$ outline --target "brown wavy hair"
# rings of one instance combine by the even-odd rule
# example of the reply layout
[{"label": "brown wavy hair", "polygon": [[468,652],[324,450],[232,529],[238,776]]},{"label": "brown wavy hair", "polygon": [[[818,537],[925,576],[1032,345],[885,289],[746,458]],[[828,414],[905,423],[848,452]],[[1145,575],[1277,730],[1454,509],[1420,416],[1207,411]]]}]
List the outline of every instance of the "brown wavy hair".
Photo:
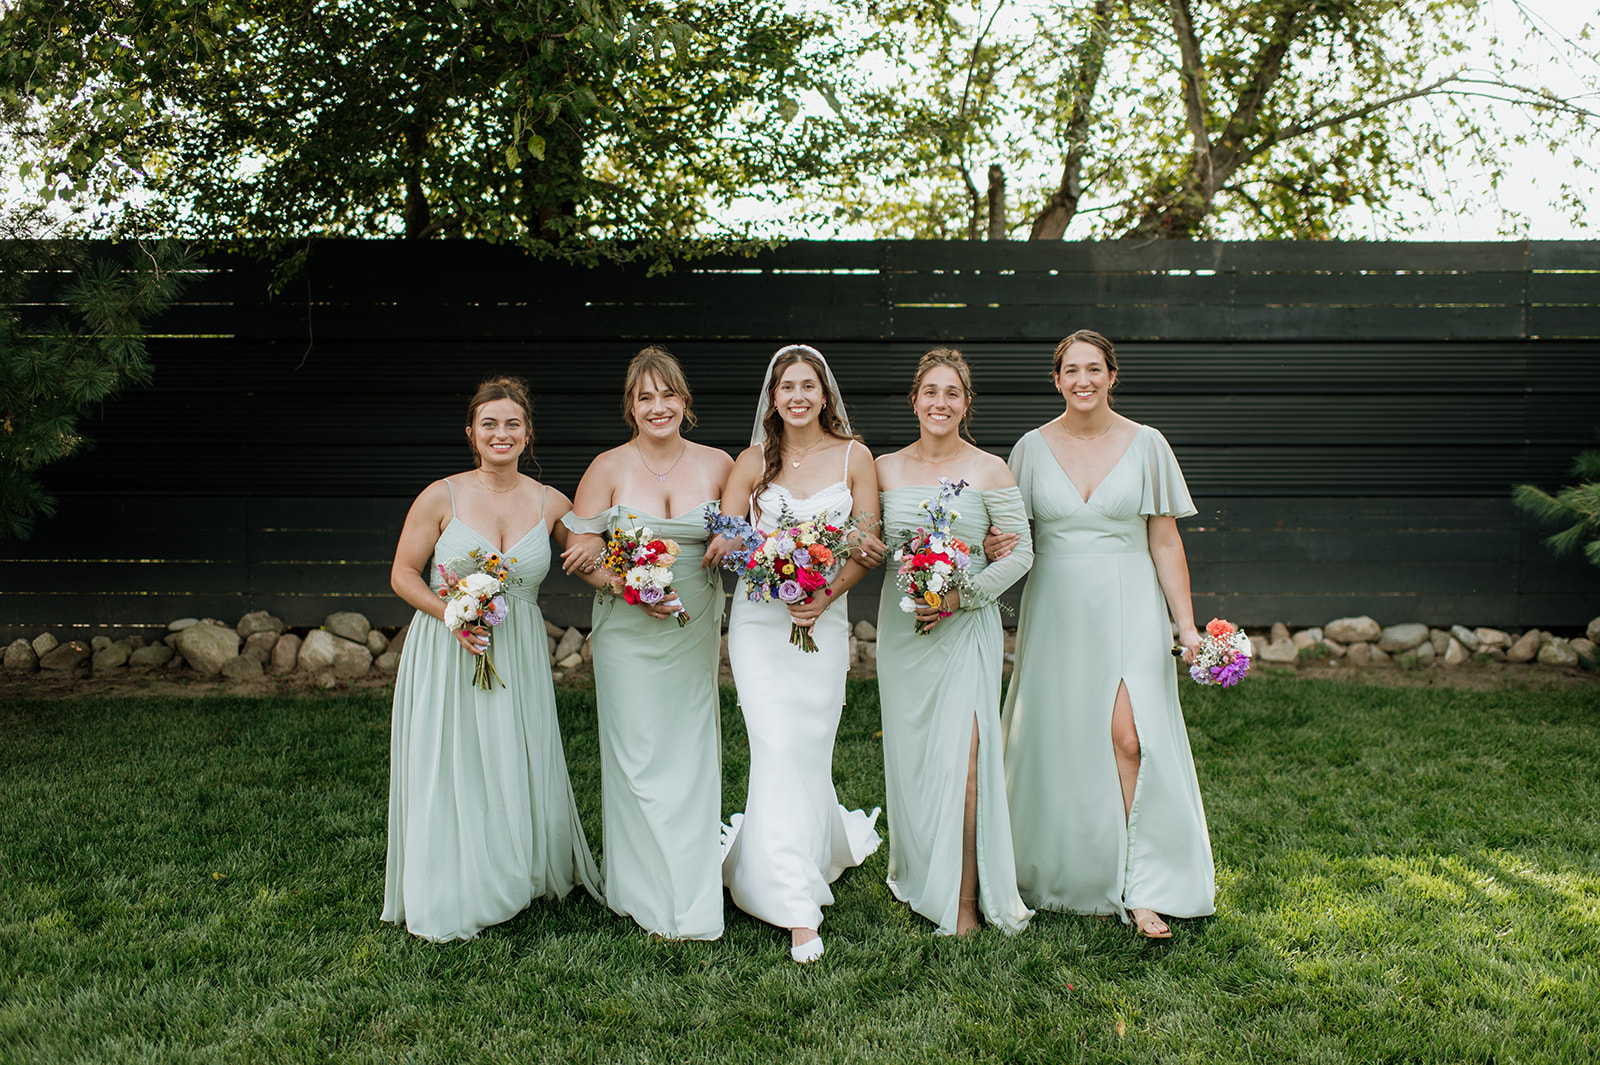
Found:
[{"label": "brown wavy hair", "polygon": [[925,353],[921,358],[916,370],[911,390],[907,395],[908,404],[914,412],[918,393],[927,374],[933,369],[940,366],[948,367],[955,373],[965,394],[966,408],[963,414],[960,427],[970,441],[976,443],[970,432],[971,403],[976,394],[972,385],[970,368],[961,350],[953,348],[935,348]]},{"label": "brown wavy hair", "polygon": [[630,427],[632,436],[636,437],[640,431],[632,412],[632,405],[641,382],[646,375],[653,375],[664,386],[683,398],[685,406],[684,421],[689,429],[697,425],[697,419],[692,409],[692,395],[679,361],[665,347],[652,344],[641,349],[631,360],[626,372],[622,408],[623,421]]},{"label": "brown wavy hair", "polygon": [[842,439],[854,438],[837,412],[842,406],[842,400],[829,384],[827,367],[820,357],[801,347],[791,346],[780,350],[772,366],[767,398],[769,409],[762,423],[765,436],[763,447],[764,466],[763,475],[752,493],[758,497],[776,478],[782,470],[782,436],[785,423],[778,408],[776,394],[783,375],[788,368],[803,362],[814,370],[824,393],[824,405],[818,417],[821,427],[828,435]]},{"label": "brown wavy hair", "polygon": [[470,401],[466,423],[468,434],[468,444],[474,468],[481,466],[481,457],[476,448],[472,433],[478,412],[484,405],[498,400],[509,399],[521,408],[527,428],[528,440],[519,459],[519,465],[526,465],[531,458],[534,439],[532,416],[533,407],[527,384],[521,377],[497,376],[482,381]]},{"label": "brown wavy hair", "polygon": [[[1112,340],[1093,330],[1081,329],[1064,338],[1056,347],[1053,360],[1053,373],[1058,375],[1065,353],[1071,345],[1078,342],[1087,343],[1097,348],[1102,354],[1107,367],[1114,375],[1119,373],[1118,360]],[[1108,402],[1114,403],[1116,385],[1114,381],[1107,393]]]}]

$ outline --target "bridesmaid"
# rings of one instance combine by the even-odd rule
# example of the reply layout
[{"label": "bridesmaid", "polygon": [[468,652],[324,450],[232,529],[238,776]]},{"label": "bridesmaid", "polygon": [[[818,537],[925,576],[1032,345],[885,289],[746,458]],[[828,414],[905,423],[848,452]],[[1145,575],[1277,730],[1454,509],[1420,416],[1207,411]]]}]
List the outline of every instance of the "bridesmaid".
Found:
[{"label": "bridesmaid", "polygon": [[[601,899],[600,877],[579,822],[564,758],[537,592],[550,563],[550,538],[567,539],[560,519],[570,507],[565,496],[518,471],[533,442],[526,384],[514,377],[485,380],[469,403],[466,433],[474,468],[430,484],[409,508],[391,572],[392,589],[417,610],[399,663],[393,703],[387,863],[383,917],[430,941],[472,939],[482,928],[506,921],[538,898],[563,898],[578,882]],[[444,622],[445,604],[433,590],[440,586],[439,566],[466,559],[473,550],[501,554],[522,583],[508,588],[506,620],[492,635],[493,662],[505,685],[482,691],[473,684],[474,657],[490,647],[486,629],[450,631]]]},{"label": "bridesmaid", "polygon": [[[707,544],[705,509],[717,507],[734,461],[723,451],[684,440],[682,429],[695,424],[690,391],[679,362],[663,347],[647,346],[632,359],[626,374],[621,412],[633,435],[626,444],[603,453],[592,462],[578,487],[574,510],[562,520],[575,535],[564,556],[566,569],[596,584],[604,532],[641,525],[682,548],[672,576],[677,601],[629,606],[606,588],[596,593],[591,631],[600,734],[603,818],[602,858],[608,905],[654,935],[671,939],[717,939],[723,932],[720,824],[720,709],[717,679],[723,599],[720,571],[699,567]],[[692,621],[680,628],[674,617],[686,609]]]},{"label": "bridesmaid", "polygon": [[1169,626],[1174,621],[1186,661],[1200,646],[1191,604],[1189,576],[1176,519],[1196,514],[1176,459],[1160,432],[1115,413],[1110,404],[1119,366],[1110,340],[1082,329],[1063,340],[1055,351],[1053,380],[1066,405],[1062,415],[1020,439],[1009,460],[1033,524],[1035,561],[1022,601],[1015,665],[1001,720],[1019,886],[1023,899],[1036,908],[1122,916],[1142,937],[1167,939],[1173,933],[1158,914],[1188,918],[1214,913],[1214,868],[1203,807],[1178,697]]},{"label": "bridesmaid", "polygon": [[[922,356],[909,398],[921,431],[916,443],[876,461],[885,527],[890,545],[902,544],[926,518],[922,502],[938,499],[940,478],[968,483],[951,506],[958,514],[951,531],[972,548],[973,589],[946,596],[947,618],[923,604],[914,617],[901,611],[892,574],[887,574],[879,602],[878,657],[890,843],[888,885],[896,897],[937,925],[939,934],[963,934],[978,927],[980,917],[1010,933],[1023,930],[1032,914],[1017,893],[999,728],[1003,643],[997,598],[1027,571],[1033,556],[1020,494],[1004,461],[960,438],[971,412],[972,388],[968,364],[959,351],[941,347]],[[986,566],[976,541],[991,525],[1020,537],[1008,557]],[[923,636],[914,631],[917,620],[930,627]]]}]

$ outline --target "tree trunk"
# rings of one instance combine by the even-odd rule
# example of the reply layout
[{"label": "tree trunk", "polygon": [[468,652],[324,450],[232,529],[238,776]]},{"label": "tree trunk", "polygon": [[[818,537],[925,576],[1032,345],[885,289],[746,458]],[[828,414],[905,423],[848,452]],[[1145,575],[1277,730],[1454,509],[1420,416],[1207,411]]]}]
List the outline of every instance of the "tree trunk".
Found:
[{"label": "tree trunk", "polygon": [[1072,77],[1071,115],[1066,132],[1067,149],[1060,185],[1034,220],[1029,235],[1029,240],[1061,240],[1073,219],[1083,193],[1082,176],[1083,159],[1087,148],[1087,133],[1092,115],[1092,105],[1109,43],[1113,0],[1097,0],[1089,34],[1080,48],[1076,72]]},{"label": "tree trunk", "polygon": [[998,165],[991,165],[988,170],[988,214],[987,239],[993,241],[1002,241],[1007,239],[1006,213],[1006,182],[1003,169]]},{"label": "tree trunk", "polygon": [[418,239],[428,235],[432,223],[431,210],[423,184],[423,160],[427,145],[427,133],[425,127],[419,123],[407,130],[405,137],[405,158],[404,173],[405,195],[403,217],[406,239]]}]

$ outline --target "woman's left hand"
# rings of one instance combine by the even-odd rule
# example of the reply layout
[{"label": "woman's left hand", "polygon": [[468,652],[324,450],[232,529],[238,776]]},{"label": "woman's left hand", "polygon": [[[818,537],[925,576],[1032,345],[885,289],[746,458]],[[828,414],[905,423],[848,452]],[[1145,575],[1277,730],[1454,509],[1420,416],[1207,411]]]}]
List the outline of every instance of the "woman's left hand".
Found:
[{"label": "woman's left hand", "polygon": [[852,547],[851,556],[861,565],[869,569],[878,567],[883,563],[887,550],[886,545],[873,533],[858,529],[851,535]]},{"label": "woman's left hand", "polygon": [[921,623],[924,632],[932,628],[946,617],[952,615],[960,606],[960,590],[952,590],[944,596],[940,607],[936,608],[929,606],[924,600],[917,600],[916,621]]},{"label": "woman's left hand", "polygon": [[793,623],[802,627],[811,627],[830,604],[833,598],[830,588],[825,587],[815,591],[809,599],[803,599],[789,606],[789,612]]},{"label": "woman's left hand", "polygon": [[1178,643],[1183,650],[1182,659],[1186,665],[1193,665],[1200,649],[1201,643],[1201,637],[1197,629],[1193,625],[1179,626]]},{"label": "woman's left hand", "polygon": [[605,539],[597,534],[571,534],[568,546],[561,556],[564,571],[570,574],[581,572],[593,572],[605,551]]}]

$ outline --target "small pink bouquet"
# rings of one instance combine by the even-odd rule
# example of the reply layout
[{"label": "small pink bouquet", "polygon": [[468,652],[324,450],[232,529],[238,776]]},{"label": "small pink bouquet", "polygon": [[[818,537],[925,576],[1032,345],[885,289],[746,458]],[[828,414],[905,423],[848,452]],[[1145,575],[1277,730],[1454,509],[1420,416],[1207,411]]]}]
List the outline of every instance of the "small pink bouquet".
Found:
[{"label": "small pink bouquet", "polygon": [[[924,500],[921,505],[928,524],[904,534],[905,542],[893,553],[893,560],[899,563],[895,581],[905,594],[898,604],[903,613],[915,614],[920,602],[938,610],[940,619],[950,617],[952,612],[942,607],[951,594],[969,587],[970,548],[950,532],[954,520],[961,515],[950,506],[967,484],[964,480],[953,484],[946,478],[940,478],[937,501]],[[917,635],[925,635],[932,627],[919,620],[913,625]]]},{"label": "small pink bouquet", "polygon": [[[764,536],[743,519],[708,513],[707,526],[710,532],[743,541],[745,548],[725,555],[722,566],[745,576],[747,599],[754,601],[811,602],[816,592],[832,595],[828,582],[849,556],[849,536],[856,526],[853,519],[841,525],[830,523],[826,511],[809,521],[798,521],[786,508],[780,512],[777,528]],[[809,628],[796,624],[791,627],[790,643],[805,653],[814,653],[819,649]]]},{"label": "small pink bouquet", "polygon": [[[503,593],[505,587],[521,582],[511,575],[515,559],[473,549],[467,558],[437,565],[444,585],[436,592],[445,602],[445,622],[451,633],[467,628],[486,627],[492,644],[492,630],[505,622],[509,607]],[[474,683],[479,689],[490,690],[495,682],[505,686],[493,665],[487,646],[475,659]]]},{"label": "small pink bouquet", "polygon": [[1247,674],[1252,654],[1252,647],[1246,634],[1228,621],[1213,618],[1207,625],[1194,663],[1188,672],[1197,684],[1230,687],[1238,683]]},{"label": "small pink bouquet", "polygon": [[[600,565],[608,574],[612,591],[631,605],[642,603],[651,606],[676,599],[677,594],[671,583],[673,566],[682,550],[674,540],[655,537],[647,527],[637,526],[629,529],[617,528],[608,537],[607,549],[600,559]],[[687,625],[692,617],[680,605],[675,617],[680,628]]]}]

